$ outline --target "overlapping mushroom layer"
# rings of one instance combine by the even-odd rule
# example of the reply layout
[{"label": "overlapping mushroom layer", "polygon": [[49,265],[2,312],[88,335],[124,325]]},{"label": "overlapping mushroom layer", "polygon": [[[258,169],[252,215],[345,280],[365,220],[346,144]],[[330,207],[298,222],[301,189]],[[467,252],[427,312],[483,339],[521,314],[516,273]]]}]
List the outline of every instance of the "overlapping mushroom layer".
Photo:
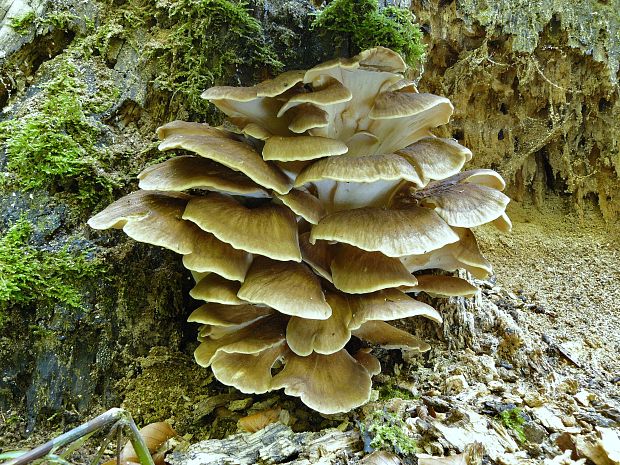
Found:
[{"label": "overlapping mushroom layer", "polygon": [[202,366],[210,366],[218,380],[250,394],[284,388],[287,394],[299,396],[308,406],[325,414],[346,411],[365,403],[370,398],[371,378],[381,367],[368,348],[353,350],[352,336],[371,345],[426,352],[429,344],[385,322],[419,315],[441,323],[440,313],[406,293],[426,292],[433,295],[471,295],[477,290],[463,279],[419,273],[431,269],[466,269],[479,278],[490,272],[490,264],[482,257],[470,228],[492,221],[503,230],[511,227],[504,210],[508,202],[501,177],[491,170],[460,171],[472,153],[452,140],[433,137],[431,129],[448,121],[453,109],[448,99],[418,92],[402,75],[406,66],[398,54],[379,46],[350,59],[331,60],[307,71],[291,71],[249,88],[213,87],[202,95],[226,113],[238,131],[178,121],[159,127],[160,150],[183,149],[192,155],[179,156],[146,169],[139,176],[141,189],[119,200],[88,221],[94,229],[121,228],[132,238],[168,248],[183,255],[183,264],[193,273],[197,283],[190,295],[206,303],[193,312],[188,320],[202,324],[196,358]]}]

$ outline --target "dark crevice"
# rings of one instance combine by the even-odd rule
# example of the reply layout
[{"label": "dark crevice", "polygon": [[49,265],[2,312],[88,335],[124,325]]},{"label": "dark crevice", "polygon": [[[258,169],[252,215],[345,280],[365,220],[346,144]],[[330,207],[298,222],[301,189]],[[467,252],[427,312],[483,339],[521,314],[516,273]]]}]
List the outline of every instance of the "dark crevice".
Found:
[{"label": "dark crevice", "polygon": [[69,46],[75,37],[75,33],[70,31],[55,30],[47,34],[37,37],[31,42],[25,45],[9,57],[5,62],[0,70],[0,108],[4,108],[12,94],[27,87],[28,77],[33,76],[44,62],[52,59],[58,55]]}]

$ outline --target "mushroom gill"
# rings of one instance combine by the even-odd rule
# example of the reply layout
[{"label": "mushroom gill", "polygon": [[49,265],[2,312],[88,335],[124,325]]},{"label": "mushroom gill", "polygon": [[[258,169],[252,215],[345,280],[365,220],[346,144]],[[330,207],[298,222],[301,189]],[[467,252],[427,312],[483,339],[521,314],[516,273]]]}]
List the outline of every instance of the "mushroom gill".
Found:
[{"label": "mushroom gill", "polygon": [[[430,349],[428,343],[385,322],[419,315],[441,324],[441,314],[407,293],[470,297],[477,289],[463,279],[437,275],[432,270],[454,271],[461,268],[480,278],[492,270],[479,251],[471,228],[488,222],[509,231],[503,179],[491,170],[460,171],[473,154],[454,140],[434,137],[432,129],[448,122],[454,107],[443,97],[420,93],[403,75],[405,64],[395,52],[378,46],[351,58],[331,60],[308,70],[291,71],[251,87],[213,87],[202,94],[224,112],[237,131],[175,120],[159,128],[160,150],[181,149],[186,153],[146,169],[139,176],[141,189],[117,201],[88,221],[94,229],[121,228],[133,239],[165,247],[183,255],[183,263],[197,279],[190,295],[205,302],[190,315],[190,321],[201,324],[195,356],[200,366],[210,366],[218,380],[249,394],[281,389],[322,413],[344,412],[370,400],[371,377],[380,371],[379,361],[370,353],[373,346],[421,352]],[[358,338],[366,346],[352,353],[350,338]]]}]

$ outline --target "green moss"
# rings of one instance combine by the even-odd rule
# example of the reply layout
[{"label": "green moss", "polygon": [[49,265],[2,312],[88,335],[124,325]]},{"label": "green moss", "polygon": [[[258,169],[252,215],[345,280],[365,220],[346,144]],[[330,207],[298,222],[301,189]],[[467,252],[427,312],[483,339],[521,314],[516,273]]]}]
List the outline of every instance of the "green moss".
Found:
[{"label": "green moss", "polygon": [[102,275],[103,267],[99,261],[90,258],[91,251],[87,250],[74,251],[67,246],[55,251],[40,250],[29,244],[33,231],[33,227],[24,217],[12,225],[0,238],[0,327],[2,327],[5,311],[11,307],[35,304],[39,306],[53,306],[57,304],[74,309],[82,308],[82,295],[74,283]]},{"label": "green moss", "polygon": [[511,430],[515,433],[518,440],[522,443],[526,441],[525,433],[524,432],[523,427],[525,420],[522,414],[521,409],[517,408],[502,411],[499,415],[502,422],[505,427]]},{"label": "green moss", "polygon": [[163,61],[170,63],[170,68],[161,71],[154,82],[162,88],[182,94],[193,111],[205,112],[208,104],[200,98],[200,93],[205,89],[235,75],[238,71],[259,70],[274,72],[279,71],[282,66],[270,45],[266,42],[260,23],[249,14],[244,3],[226,0],[178,0],[171,2],[167,12],[168,18],[175,26],[167,42],[161,50]]},{"label": "green moss", "polygon": [[[61,11],[52,12],[44,16],[39,22],[42,25],[48,25],[56,29],[65,30],[70,30],[76,23],[79,18],[74,14],[68,11]],[[84,17],[84,21],[88,21],[88,19]]]},{"label": "green moss", "polygon": [[31,26],[35,23],[36,15],[34,11],[30,11],[18,17],[14,17],[9,19],[9,26],[21,35],[25,35],[29,33]]},{"label": "green moss", "polygon": [[407,426],[402,419],[395,414],[385,411],[376,411],[366,418],[360,428],[366,451],[370,452],[374,450],[384,450],[393,452],[403,455],[411,455],[415,453],[417,449],[416,442],[410,437],[406,433]]},{"label": "green moss", "polygon": [[413,66],[419,63],[424,54],[424,46],[422,42],[422,34],[410,11],[391,6],[380,9],[376,0],[332,0],[317,16],[313,23],[313,27],[324,33],[332,33],[342,46],[348,43],[353,49],[349,51],[353,54],[365,49],[375,46],[385,46],[401,54],[408,65]]},{"label": "green moss", "polygon": [[181,103],[191,114],[214,118],[216,113],[211,105],[199,97],[206,88],[216,85],[239,85],[242,76],[249,84],[281,70],[283,66],[258,21],[251,15],[244,2],[235,0],[136,0],[114,10],[93,35],[84,40],[85,48],[107,57],[119,40],[131,44],[139,54],[141,63],[149,68],[153,65],[153,82],[154,88],[171,93],[175,102]]},{"label": "green moss", "polygon": [[418,398],[410,392],[397,386],[393,383],[389,383],[378,386],[379,396],[379,400],[386,400],[390,399],[399,398],[405,400],[413,400]]},{"label": "green moss", "polygon": [[[119,184],[109,176],[102,174],[100,159],[104,151],[95,145],[102,132],[86,115],[84,105],[85,84],[80,80],[77,68],[67,61],[54,71],[55,77],[45,85],[40,102],[21,118],[16,118],[0,123],[0,140],[6,148],[8,176],[2,179],[0,186],[26,190],[44,189],[54,193],[59,192],[68,193],[79,202],[82,207],[91,207],[103,200],[111,200],[113,188]],[[88,100],[95,102],[92,109],[100,110],[106,106],[95,98]]]}]

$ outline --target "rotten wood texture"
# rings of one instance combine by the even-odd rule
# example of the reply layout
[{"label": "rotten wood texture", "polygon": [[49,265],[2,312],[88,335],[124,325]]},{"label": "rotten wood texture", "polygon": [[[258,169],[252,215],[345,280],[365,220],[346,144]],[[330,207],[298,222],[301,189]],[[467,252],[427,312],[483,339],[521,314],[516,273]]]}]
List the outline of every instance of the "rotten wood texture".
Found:
[{"label": "rotten wood texture", "polygon": [[314,432],[295,433],[287,426],[280,423],[275,423],[253,434],[241,433],[222,440],[208,440],[192,445],[185,451],[174,453],[166,459],[170,465],[234,465],[271,464],[306,465],[313,464],[328,465],[351,464],[358,463],[362,455],[362,442],[358,431],[342,432],[336,429]]}]

